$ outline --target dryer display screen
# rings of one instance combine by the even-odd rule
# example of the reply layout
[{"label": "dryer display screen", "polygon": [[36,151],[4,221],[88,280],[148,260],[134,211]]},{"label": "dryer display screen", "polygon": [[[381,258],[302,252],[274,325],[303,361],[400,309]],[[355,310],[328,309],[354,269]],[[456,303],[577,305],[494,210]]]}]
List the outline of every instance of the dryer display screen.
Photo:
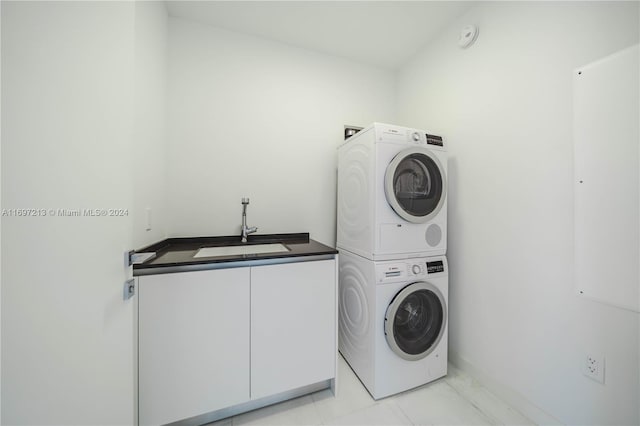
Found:
[{"label": "dryer display screen", "polygon": [[443,138],[439,136],[433,135],[425,134],[427,140],[427,144],[429,144],[443,147]]},{"label": "dryer display screen", "polygon": [[443,261],[434,261],[432,262],[428,262],[426,263],[427,267],[427,272],[428,274],[444,272],[444,266]]}]

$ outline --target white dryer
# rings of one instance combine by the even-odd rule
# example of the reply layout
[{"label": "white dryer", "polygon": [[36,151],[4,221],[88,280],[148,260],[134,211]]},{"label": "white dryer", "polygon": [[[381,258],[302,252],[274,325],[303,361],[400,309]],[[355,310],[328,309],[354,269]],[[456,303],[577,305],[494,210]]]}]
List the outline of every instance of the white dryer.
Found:
[{"label": "white dryer", "polygon": [[379,123],[374,123],[348,139],[338,147],[337,247],[373,260],[400,259],[410,257],[446,254],[447,226],[447,153],[441,137],[428,134],[421,130]]},{"label": "white dryer", "polygon": [[387,261],[372,261],[348,252],[341,252],[339,271],[339,351],[375,400],[426,384],[447,374],[448,336],[448,268],[445,256],[426,257]]}]

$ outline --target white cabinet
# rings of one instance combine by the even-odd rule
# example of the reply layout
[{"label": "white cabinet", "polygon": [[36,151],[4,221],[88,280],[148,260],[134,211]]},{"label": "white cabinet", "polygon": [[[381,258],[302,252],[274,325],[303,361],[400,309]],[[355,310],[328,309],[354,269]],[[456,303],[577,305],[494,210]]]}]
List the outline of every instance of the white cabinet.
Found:
[{"label": "white cabinet", "polygon": [[337,352],[337,319],[336,258],[258,266],[140,276],[138,280],[138,325],[139,421],[141,425],[164,424],[199,416],[196,422],[207,422],[306,393],[328,381],[335,388]]},{"label": "white cabinet", "polygon": [[335,330],[336,318],[335,260],[318,261],[255,267],[251,268],[251,399],[257,399],[336,377],[336,363]]},{"label": "white cabinet", "polygon": [[139,329],[139,424],[165,424],[241,403],[249,400],[250,373],[249,347],[250,343],[249,329],[250,277],[249,267],[145,276],[138,277]]}]

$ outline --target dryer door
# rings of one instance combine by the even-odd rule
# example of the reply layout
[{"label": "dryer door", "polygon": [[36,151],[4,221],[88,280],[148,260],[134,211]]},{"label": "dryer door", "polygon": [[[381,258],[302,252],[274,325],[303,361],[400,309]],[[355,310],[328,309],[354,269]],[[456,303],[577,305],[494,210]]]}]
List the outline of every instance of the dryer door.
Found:
[{"label": "dryer door", "polygon": [[390,348],[400,357],[407,360],[418,360],[423,358],[433,351],[441,339],[445,330],[447,315],[446,304],[441,292],[433,285],[427,282],[416,282],[405,287],[396,295],[388,307],[385,316],[385,335]]},{"label": "dryer door", "polygon": [[438,158],[428,149],[419,147],[414,147],[402,151],[397,154],[387,167],[385,175],[385,193],[388,203],[399,216],[412,223],[424,223],[434,217],[442,207],[446,196],[446,186],[444,170]]}]

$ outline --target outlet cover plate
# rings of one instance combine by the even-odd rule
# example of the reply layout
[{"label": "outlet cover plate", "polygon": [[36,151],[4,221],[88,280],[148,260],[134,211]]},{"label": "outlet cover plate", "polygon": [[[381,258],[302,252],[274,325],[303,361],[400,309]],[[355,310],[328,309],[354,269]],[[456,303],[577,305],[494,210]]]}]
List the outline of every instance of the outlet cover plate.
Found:
[{"label": "outlet cover plate", "polygon": [[604,384],[605,362],[604,356],[592,354],[586,354],[583,359],[583,368],[582,370],[584,375],[600,383]]}]

